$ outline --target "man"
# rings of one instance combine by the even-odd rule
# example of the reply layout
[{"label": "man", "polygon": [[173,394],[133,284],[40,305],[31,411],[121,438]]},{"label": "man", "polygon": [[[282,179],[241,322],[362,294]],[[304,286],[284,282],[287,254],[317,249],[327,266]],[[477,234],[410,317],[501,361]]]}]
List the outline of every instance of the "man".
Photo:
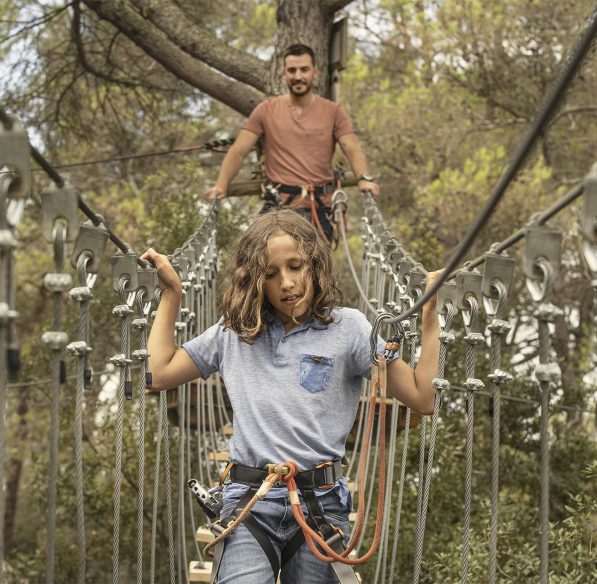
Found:
[{"label": "man", "polygon": [[290,90],[287,94],[264,101],[255,108],[224,159],[216,183],[205,195],[207,199],[224,198],[230,183],[238,172],[245,157],[260,138],[264,140],[265,166],[271,188],[265,190],[266,203],[262,212],[279,205],[293,208],[303,213],[315,223],[327,240],[331,239],[332,230],[330,206],[335,187],[331,163],[336,142],[340,144],[358,181],[360,192],[370,191],[376,198],[379,194],[379,188],[367,171],[367,163],[350,120],[338,104],[323,98],[313,92],[313,86],[319,74],[312,48],[302,44],[293,44],[285,50],[283,76]]}]

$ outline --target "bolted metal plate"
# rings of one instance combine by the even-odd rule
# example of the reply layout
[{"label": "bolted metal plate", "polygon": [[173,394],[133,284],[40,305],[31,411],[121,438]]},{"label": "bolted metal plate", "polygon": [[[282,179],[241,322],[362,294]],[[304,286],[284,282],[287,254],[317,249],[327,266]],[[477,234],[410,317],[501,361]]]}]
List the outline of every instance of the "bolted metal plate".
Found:
[{"label": "bolted metal plate", "polygon": [[53,237],[54,227],[57,221],[62,221],[67,225],[66,241],[71,242],[77,238],[79,231],[79,222],[78,193],[70,186],[52,188],[44,192],[41,197],[42,207],[42,230],[44,238],[49,242],[53,242]]},{"label": "bolted metal plate", "polygon": [[0,124],[0,168],[6,167],[10,170],[14,170],[17,176],[16,180],[12,181],[8,191],[8,199],[23,199],[28,197],[31,189],[31,178],[30,147],[27,134],[22,126],[16,117],[10,116],[14,122],[10,130],[6,129],[3,124]]}]

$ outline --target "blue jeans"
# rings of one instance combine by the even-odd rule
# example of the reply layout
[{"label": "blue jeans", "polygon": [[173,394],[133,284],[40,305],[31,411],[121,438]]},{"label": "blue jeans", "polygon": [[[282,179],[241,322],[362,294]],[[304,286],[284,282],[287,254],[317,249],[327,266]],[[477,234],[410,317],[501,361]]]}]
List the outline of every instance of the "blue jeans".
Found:
[{"label": "blue jeans", "polygon": [[[275,584],[276,580],[271,565],[261,547],[245,526],[241,524],[225,541],[225,547],[216,582],[220,584]],[[295,519],[288,497],[260,501],[256,503],[251,511],[270,538],[279,558],[282,550],[300,528]],[[323,562],[316,557],[305,541],[281,570],[280,578],[281,584],[336,584],[338,580],[330,564]],[[341,529],[345,535],[345,545],[351,530],[348,519],[351,508],[350,497],[346,505],[342,505],[336,492],[333,490],[318,498],[323,507],[325,516],[329,523]],[[225,500],[221,515],[222,519],[231,514],[239,500]],[[303,512],[308,516],[307,510],[303,502]]]}]

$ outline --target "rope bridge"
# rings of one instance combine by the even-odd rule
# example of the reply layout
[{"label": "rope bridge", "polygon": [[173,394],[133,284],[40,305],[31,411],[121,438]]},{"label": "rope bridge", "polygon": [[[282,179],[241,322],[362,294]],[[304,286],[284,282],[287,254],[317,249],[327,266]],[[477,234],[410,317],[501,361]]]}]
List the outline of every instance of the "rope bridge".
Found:
[{"label": "rope bridge", "polygon": [[[539,358],[534,372],[541,392],[541,578],[547,575],[549,531],[549,397],[559,382],[559,369],[550,350],[549,326],[562,312],[549,301],[561,269],[561,234],[547,226],[548,219],[584,195],[582,223],[584,256],[593,274],[593,285],[597,299],[597,165],[585,181],[515,234],[457,272],[439,289],[437,307],[441,319],[440,358],[434,386],[438,397],[432,417],[418,417],[393,400],[387,400],[391,409],[381,541],[375,564],[375,582],[397,582],[402,510],[405,488],[417,487],[416,532],[412,581],[420,581],[429,500],[442,398],[454,391],[465,392],[467,428],[465,437],[466,469],[463,498],[462,582],[467,580],[472,499],[473,450],[476,395],[488,386],[493,406],[489,582],[496,582],[498,521],[501,390],[512,377],[502,365],[502,350],[509,327],[507,303],[515,262],[505,251],[520,240],[525,240],[523,271],[534,306],[539,339]],[[113,583],[125,578],[122,565],[132,566],[138,582],[155,582],[160,499],[165,497],[167,554],[170,582],[208,581],[210,566],[203,556],[198,541],[209,539],[185,482],[193,475],[206,485],[214,485],[226,457],[226,442],[232,428],[225,393],[218,376],[188,384],[170,392],[160,392],[157,401],[145,390],[151,387],[151,372],[147,370],[147,333],[159,299],[156,272],[125,245],[111,259],[115,305],[111,312],[120,325],[121,351],[107,359],[119,376],[115,394],[116,418],[113,477]],[[75,518],[79,559],[78,582],[86,581],[85,477],[83,423],[85,394],[92,386],[90,322],[90,304],[97,274],[108,239],[117,239],[102,222],[79,223],[80,195],[69,185],[48,189],[42,196],[42,231],[53,252],[53,266],[43,281],[53,300],[53,327],[41,337],[50,355],[51,399],[47,497],[46,581],[55,581],[58,449],[73,448],[76,476]],[[362,224],[364,259],[360,277],[353,266],[343,219],[339,221],[341,237],[360,292],[359,308],[376,324],[380,314],[401,315],[423,295],[426,271],[389,229],[374,201],[366,196]],[[22,152],[5,161],[9,170],[0,177],[1,286],[0,291],[0,353],[7,355],[0,382],[1,455],[5,454],[4,432],[7,379],[16,380],[18,359],[14,250],[17,244],[17,228],[29,184],[28,143],[22,129],[15,120],[0,136],[0,152]],[[182,280],[183,297],[176,327],[176,340],[179,345],[217,321],[215,283],[217,273],[216,204],[211,205],[197,230],[170,257]],[[137,550],[121,550],[121,521],[123,436],[125,423],[135,427],[138,474],[133,486],[137,501]],[[66,382],[65,359],[70,355],[76,364],[73,444],[58,444],[61,386]],[[365,518],[371,517],[377,488],[373,469],[378,465],[379,442],[386,429],[378,425],[365,462]],[[356,420],[351,456],[344,473],[353,482],[365,438],[364,425],[370,403],[364,399]],[[417,365],[420,313],[415,312],[402,322],[406,330],[403,358]],[[450,347],[456,342],[464,343],[466,356],[461,379],[445,380],[445,367]],[[419,426],[419,469],[407,469],[411,429]],[[79,329],[67,332],[64,326],[65,296],[73,300],[68,309],[77,313]],[[146,470],[147,436],[153,436],[155,468]],[[489,358],[489,373],[484,381],[475,376],[478,359]],[[367,535],[363,531],[355,550],[357,555]],[[338,195],[335,202],[344,211],[346,202]],[[147,483],[154,485],[148,494],[144,490]],[[366,382],[362,398],[370,392]],[[72,269],[66,267],[69,256]]]},{"label": "rope bridge", "polygon": [[[86,425],[94,425],[94,433],[114,434],[114,465],[100,470],[110,478],[113,495],[111,581],[164,582],[176,583],[209,581],[210,565],[199,544],[212,538],[185,482],[192,477],[212,487],[227,461],[227,441],[232,431],[228,400],[218,375],[165,392],[151,393],[151,374],[147,366],[147,334],[160,299],[155,270],[120,239],[43,157],[32,149],[20,122],[2,112],[0,119],[0,486],[0,524],[4,524],[6,431],[12,412],[6,410],[7,392],[19,387],[18,315],[15,270],[18,227],[31,187],[31,153],[55,184],[42,194],[42,234],[52,249],[53,265],[42,281],[53,302],[52,328],[41,337],[49,356],[50,416],[47,472],[46,583],[56,582],[58,548],[59,451],[71,451],[75,470],[75,502],[72,511],[78,558],[76,581],[81,584],[91,577],[88,559],[90,528],[85,515],[90,506],[86,460],[91,445],[86,437]],[[512,398],[504,389],[513,378],[503,357],[512,315],[508,306],[516,261],[506,253],[511,246],[524,240],[522,270],[534,309],[539,351],[534,373],[540,394],[540,582],[549,581],[549,461],[551,397],[562,381],[550,342],[550,328],[563,310],[553,304],[553,292],[562,272],[562,235],[546,223],[582,196],[581,230],[584,240],[582,250],[597,303],[597,166],[558,203],[530,219],[528,224],[475,260],[456,268],[518,169],[570,79],[564,76],[560,93],[556,87],[483,215],[483,220],[474,223],[438,285],[437,309],[441,327],[434,414],[422,418],[397,402],[383,397],[370,401],[370,382],[365,382],[344,473],[354,484],[357,467],[366,470],[359,484],[364,522],[373,517],[377,491],[385,489],[379,550],[373,560],[375,584],[400,581],[399,548],[408,543],[401,528],[404,512],[414,515],[416,525],[412,553],[412,582],[421,581],[431,491],[439,452],[448,445],[436,443],[446,400],[453,396],[465,397],[466,434],[462,436],[466,466],[463,494],[461,581],[467,583],[469,571],[474,462],[475,405],[480,396],[489,396],[492,415],[488,582],[497,582],[499,521],[501,412],[503,403]],[[406,333],[399,354],[414,367],[419,353],[421,307],[432,291],[425,291],[426,270],[391,231],[372,198],[365,195],[362,228],[364,255],[360,276],[353,264],[344,222],[345,197],[335,197],[339,231],[359,294],[359,308],[371,318],[373,333],[400,322]],[[176,327],[176,342],[180,345],[217,321],[215,283],[218,271],[217,202],[206,210],[199,227],[170,257],[182,283],[183,295]],[[95,376],[90,365],[92,311],[108,308],[91,305],[96,279],[109,240],[119,249],[111,258],[114,327],[120,327],[120,351],[105,358],[109,365],[100,378],[102,389],[110,390],[115,422],[107,427],[87,413]],[[59,444],[60,422],[66,411],[59,398],[73,380],[75,386],[73,442]],[[136,516],[136,549],[121,547],[124,507],[128,516]],[[458,378],[446,379],[450,354],[459,342],[466,356]],[[390,438],[385,458],[386,477],[384,485],[377,484],[375,474],[386,433]],[[137,477],[123,473],[123,457],[137,456]],[[408,468],[415,430],[419,435],[418,468]],[[0,574],[12,575],[0,537]],[[416,490],[416,508],[402,510],[406,492]],[[363,529],[352,552],[357,555],[371,532]],[[580,44],[586,53],[597,20],[594,16],[588,35]],[[376,424],[365,431],[374,406],[381,410]],[[379,422],[387,405],[391,410],[388,429]],[[74,379],[67,376],[67,358],[76,368]],[[78,327],[66,330],[70,316],[78,321]],[[578,63],[567,68],[572,75],[584,52],[577,51]],[[145,468],[146,460],[154,460],[154,468]],[[90,221],[81,223],[80,210]],[[371,438],[372,448],[363,446]]]}]

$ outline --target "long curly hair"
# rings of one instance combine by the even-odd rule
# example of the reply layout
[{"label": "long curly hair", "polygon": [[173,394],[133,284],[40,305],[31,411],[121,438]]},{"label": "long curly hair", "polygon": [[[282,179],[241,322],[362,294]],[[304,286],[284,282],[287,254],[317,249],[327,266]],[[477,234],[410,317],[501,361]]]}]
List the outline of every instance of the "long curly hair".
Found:
[{"label": "long curly hair", "polygon": [[299,251],[304,257],[308,268],[305,276],[312,280],[306,284],[313,290],[313,298],[308,315],[321,324],[328,324],[333,320],[329,312],[342,303],[342,295],[332,275],[332,262],[330,250],[309,221],[293,210],[280,210],[263,214],[253,222],[239,240],[224,281],[224,292],[221,306],[224,328],[231,329],[244,341],[250,344],[260,335],[267,325],[265,313],[271,306],[264,292],[264,283],[268,267],[268,243],[271,237],[285,232],[296,240]]}]

